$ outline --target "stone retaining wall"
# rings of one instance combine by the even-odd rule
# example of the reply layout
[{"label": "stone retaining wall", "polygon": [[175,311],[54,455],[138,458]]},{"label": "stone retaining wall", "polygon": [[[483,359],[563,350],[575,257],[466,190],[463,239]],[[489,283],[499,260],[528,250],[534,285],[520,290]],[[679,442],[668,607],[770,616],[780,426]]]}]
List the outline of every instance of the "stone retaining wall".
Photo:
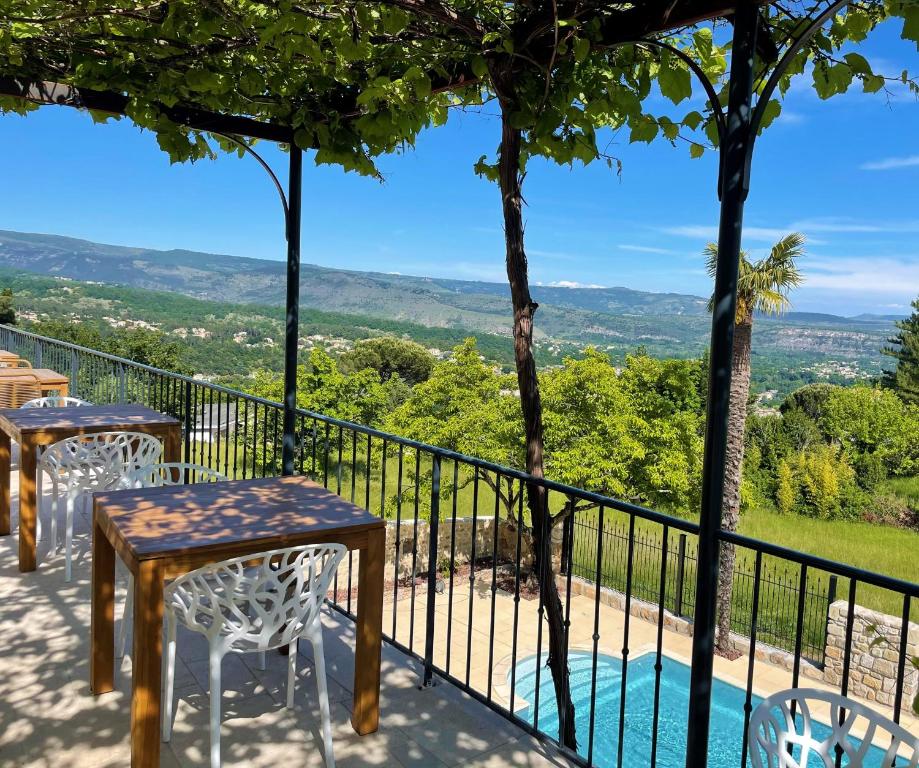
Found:
[{"label": "stone retaining wall", "polygon": [[[848,689],[851,694],[893,707],[896,693],[896,682],[901,640],[901,618],[880,613],[855,605],[854,610]],[[849,612],[847,600],[833,602],[829,611],[825,667],[823,673],[823,680],[833,686],[841,684],[845,653],[846,626],[848,622]],[[911,663],[911,658],[919,657],[919,624],[909,622],[907,633],[906,661],[903,691],[903,706],[908,712],[919,689],[919,671]]]}]

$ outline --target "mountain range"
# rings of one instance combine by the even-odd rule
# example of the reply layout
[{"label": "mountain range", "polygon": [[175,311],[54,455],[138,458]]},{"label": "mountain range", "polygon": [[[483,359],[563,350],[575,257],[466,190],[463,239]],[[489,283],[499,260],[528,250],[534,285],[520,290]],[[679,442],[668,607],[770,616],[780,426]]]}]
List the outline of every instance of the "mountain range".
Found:
[{"label": "mountain range", "polygon": [[[103,244],[57,235],[0,231],[0,266],[51,276],[180,293],[207,301],[277,305],[284,303],[285,263],[281,262],[180,250],[165,251]],[[688,294],[644,292],[627,288],[582,288],[533,285],[531,291],[540,308],[537,318],[537,338],[544,343],[556,340],[621,349],[641,345],[660,354],[698,354],[705,346],[710,326],[706,298]],[[301,266],[301,305],[308,308],[409,322],[436,328],[452,328],[503,335],[510,333],[510,299],[507,285],[480,281],[455,280],[358,271],[305,264]],[[779,319],[763,318],[757,321],[756,349],[813,353],[880,362],[879,350],[893,329],[891,316],[861,316],[848,318],[829,314],[791,312]]]}]

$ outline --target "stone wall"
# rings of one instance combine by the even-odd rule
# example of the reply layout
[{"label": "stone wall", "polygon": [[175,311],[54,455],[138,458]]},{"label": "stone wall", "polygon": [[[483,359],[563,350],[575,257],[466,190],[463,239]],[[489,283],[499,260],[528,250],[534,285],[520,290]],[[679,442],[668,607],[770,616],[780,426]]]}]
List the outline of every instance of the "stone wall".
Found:
[{"label": "stone wall", "polygon": [[[856,605],[853,626],[848,690],[853,695],[890,706],[894,704],[901,637],[901,618],[879,613]],[[825,667],[823,674],[824,682],[836,686],[841,683],[844,662],[846,627],[848,620],[848,602],[841,600],[833,603],[829,611]],[[906,671],[904,680],[903,707],[908,711],[919,689],[919,672],[910,662],[910,658],[919,656],[919,624],[910,622],[908,626]]]},{"label": "stone wall", "polygon": [[[413,564],[413,545],[415,537],[415,525],[412,518],[398,526],[394,520],[386,520],[386,568],[384,572],[388,581],[394,572],[396,556],[396,544],[398,540],[399,565],[398,570],[400,578],[411,577]],[[455,526],[454,562],[457,566],[468,565],[472,552],[472,537],[473,527],[471,518],[456,518]],[[494,551],[494,517],[478,517],[475,524],[476,558],[491,557]],[[430,527],[428,521],[419,519],[417,523],[417,553],[415,563],[415,573],[425,573],[428,569],[430,538]],[[447,518],[440,521],[438,529],[438,559],[445,567],[451,555],[451,539],[453,535],[453,518]],[[499,530],[499,553],[502,549],[502,532]],[[501,529],[506,527],[502,522]]]},{"label": "stone wall", "polygon": [[[386,536],[384,576],[387,583],[391,583],[396,572],[397,540],[398,544],[398,576],[400,580],[411,577],[413,570],[413,546],[415,535],[415,523],[412,517],[397,526],[395,520],[386,520]],[[438,563],[444,571],[451,557],[451,542],[453,547],[453,556],[456,567],[461,568],[469,563],[472,553],[472,518],[457,518],[455,522],[455,542],[451,541],[454,535],[454,522],[452,517],[440,520],[438,531]],[[495,543],[494,516],[480,516],[475,519],[476,559],[492,557]],[[516,562],[517,550],[517,529],[505,520],[500,521],[497,538],[499,563],[507,564]],[[414,574],[425,574],[428,570],[430,537],[428,521],[419,519],[417,523],[417,550],[414,567]],[[532,558],[531,547],[525,537],[521,537],[520,561],[524,570],[529,569]],[[558,569],[561,553],[561,532],[558,526],[553,532],[553,561]],[[339,582],[347,584],[349,561],[347,557],[339,567]],[[349,564],[353,571],[358,561],[356,555]],[[356,574],[352,580],[356,587]]]}]

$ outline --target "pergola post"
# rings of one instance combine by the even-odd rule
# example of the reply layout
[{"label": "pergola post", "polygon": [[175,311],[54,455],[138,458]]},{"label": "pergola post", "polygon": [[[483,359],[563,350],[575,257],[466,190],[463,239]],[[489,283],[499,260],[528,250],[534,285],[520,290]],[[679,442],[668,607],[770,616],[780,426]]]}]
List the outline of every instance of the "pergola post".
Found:
[{"label": "pergola post", "polygon": [[755,50],[757,27],[757,9],[753,0],[740,0],[733,18],[734,29],[725,135],[721,144],[720,188],[719,193],[721,201],[710,352],[710,364],[700,523],[686,758],[686,768],[706,768],[707,763],[716,624],[716,601],[718,585],[723,494],[725,473],[736,299],[744,202],[747,196],[749,147],[752,138],[751,129]]},{"label": "pergola post", "polygon": [[285,337],[282,464],[282,475],[294,475],[297,368],[299,327],[299,291],[302,175],[302,151],[295,144],[290,144],[287,225],[286,315]]}]

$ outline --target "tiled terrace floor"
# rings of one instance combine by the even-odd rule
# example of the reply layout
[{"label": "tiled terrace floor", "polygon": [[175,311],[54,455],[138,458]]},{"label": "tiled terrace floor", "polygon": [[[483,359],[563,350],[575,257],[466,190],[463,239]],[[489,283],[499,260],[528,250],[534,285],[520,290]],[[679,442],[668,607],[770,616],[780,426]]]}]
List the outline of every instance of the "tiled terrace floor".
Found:
[{"label": "tiled terrace floor", "polygon": [[[48,558],[46,542],[40,543],[41,562],[37,573],[19,574],[17,558],[18,535],[0,537],[0,764],[4,768],[97,768],[129,765],[130,657],[118,669],[115,692],[94,698],[88,689],[90,600],[87,520],[81,520],[75,544],[81,555],[75,562],[73,583],[63,582],[63,556]],[[537,741],[447,683],[419,691],[420,666],[404,654],[384,644],[380,728],[373,736],[357,737],[349,723],[353,669],[353,624],[331,612],[323,617],[336,757],[338,766],[427,767],[454,766],[564,768],[569,764]],[[311,648],[303,642],[300,653],[295,710],[285,709],[286,659],[272,652],[266,671],[257,670],[254,656],[228,655],[224,661],[222,755],[225,766],[323,766]],[[198,637],[180,633],[176,683],[177,703],[173,740],[163,748],[161,766],[205,766],[208,750],[207,650]]]},{"label": "tiled terrace floor", "polygon": [[[88,691],[89,563],[88,519],[78,516],[73,583],[63,583],[63,556],[47,557],[47,542],[41,542],[39,571],[20,575],[17,564],[17,535],[0,538],[0,767],[92,768],[129,765],[130,657],[121,662],[114,693],[94,698]],[[564,768],[569,762],[448,683],[419,691],[420,665],[399,651],[384,643],[380,730],[374,735],[358,738],[349,725],[353,663],[353,624],[330,610],[323,621],[338,766],[454,766]],[[301,648],[295,711],[285,710],[286,659],[270,653],[268,670],[258,671],[253,656],[227,656],[224,662],[223,757],[226,766],[322,766],[311,649],[305,642]],[[469,670],[469,685],[508,707],[507,673],[511,656],[515,608],[512,597],[498,590],[493,601],[488,571],[479,573],[471,590],[467,579],[458,582],[451,602],[448,590],[436,598],[434,660],[439,667],[447,666],[447,630],[450,626],[450,672],[463,679]],[[180,634],[175,728],[172,742],[162,750],[164,767],[205,765],[208,747],[207,648],[196,635]],[[425,590],[419,585],[413,611],[409,588],[401,588],[395,610],[391,591],[384,606],[384,631],[391,633],[396,618],[395,638],[421,653],[425,636]],[[571,648],[592,649],[595,603],[591,597],[571,597]],[[535,600],[521,600],[517,612],[517,660],[537,652],[539,633]],[[622,652],[624,613],[602,604],[598,621],[599,652],[617,656]],[[762,696],[792,686],[790,671],[757,661],[753,691]],[[629,636],[631,658],[656,648],[656,625],[633,616]],[[716,676],[744,688],[748,659],[715,659]],[[662,636],[665,655],[689,663],[691,638],[667,630]],[[903,713],[906,728],[919,733],[919,719]],[[120,618],[122,594],[117,594],[116,617]],[[802,679],[802,685],[824,687],[816,681]]]}]

